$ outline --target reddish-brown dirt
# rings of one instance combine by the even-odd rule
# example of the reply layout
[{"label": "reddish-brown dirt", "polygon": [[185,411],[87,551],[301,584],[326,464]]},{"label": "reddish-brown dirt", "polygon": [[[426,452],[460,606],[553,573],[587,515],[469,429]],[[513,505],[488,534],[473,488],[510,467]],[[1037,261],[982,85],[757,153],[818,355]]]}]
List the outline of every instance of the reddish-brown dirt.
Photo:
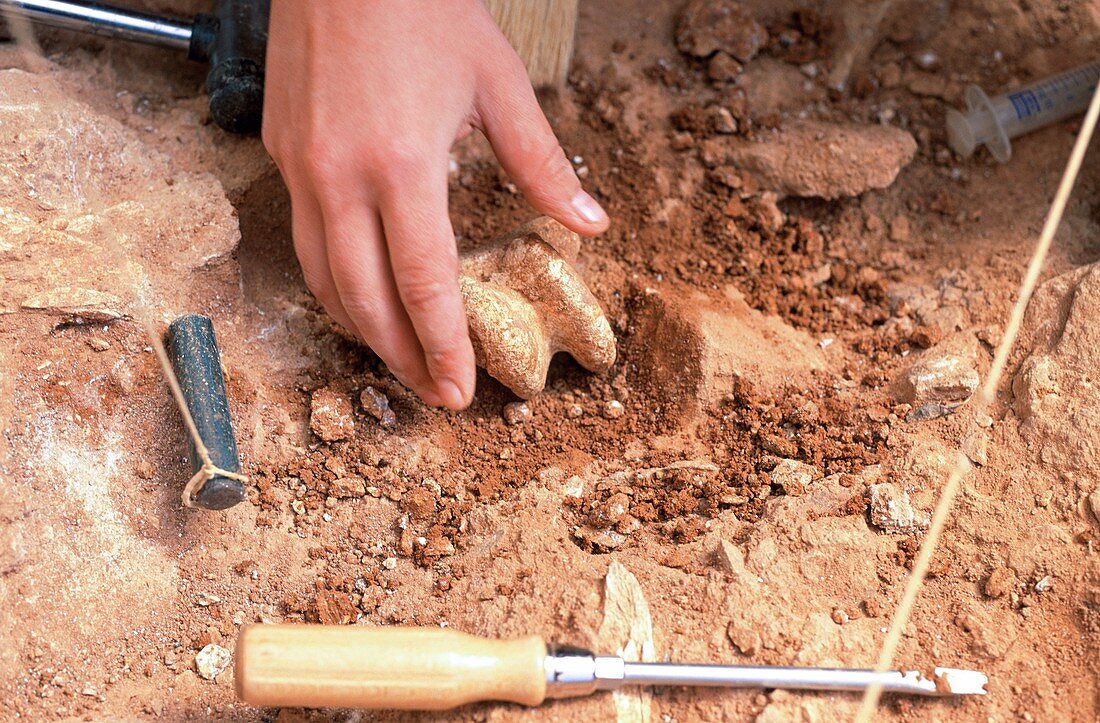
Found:
[{"label": "reddish-brown dirt", "polygon": [[[620,0],[582,4],[577,51],[567,87],[541,100],[586,186],[612,214],[612,229],[582,246],[579,268],[604,306],[619,342],[616,366],[597,376],[560,355],[525,421],[511,425],[502,411],[516,397],[482,373],[473,407],[456,415],[426,408],[391,377],[379,360],[340,332],[304,288],[290,243],[289,200],[258,140],[225,136],[205,119],[201,71],[160,51],[51,32],[41,38],[47,60],[33,63],[10,47],[0,52],[3,70],[0,129],[14,137],[0,182],[0,475],[0,715],[5,719],[359,719],[349,711],[258,711],[234,699],[231,667],[211,682],[196,674],[195,653],[210,642],[232,649],[239,625],[264,621],[438,625],[501,638],[531,633],[612,653],[622,648],[604,580],[614,560],[636,577],[649,609],[656,660],[863,667],[873,664],[948,466],[961,443],[975,461],[900,649],[901,666],[975,668],[990,675],[989,696],[957,701],[885,698],[883,720],[1096,720],[1100,697],[1100,477],[1096,472],[1100,410],[1088,391],[1098,336],[1086,322],[1100,295],[1089,282],[1100,259],[1099,167],[1090,155],[1043,278],[1054,279],[1039,295],[995,409],[978,440],[969,436],[966,392],[923,400],[901,390],[914,361],[953,355],[983,376],[1079,123],[1070,120],[1016,141],[1011,163],[954,157],[945,144],[943,113],[972,81],[994,92],[1091,59],[1100,30],[1097,4],[1002,0],[896,4],[866,55],[858,57],[844,92],[827,86],[861,2],[741,2],[768,35],[755,56],[742,46],[721,58],[689,56],[676,47],[681,4]],[[245,471],[252,476],[248,503],[221,513],[182,509],[178,495],[188,473],[183,428],[135,315],[139,297],[159,325],[186,311],[210,314],[217,328]],[[828,720],[852,718],[857,700],[850,695],[667,689],[644,699],[653,720]],[[472,248],[534,216],[481,141],[456,148],[450,209],[460,248]],[[31,96],[91,129],[73,146],[92,173],[77,194],[47,160],[59,133],[14,106]],[[631,718],[607,695],[526,710],[487,703],[453,712],[454,720]],[[310,431],[314,393],[347,398],[351,432],[328,443]],[[916,508],[910,522],[886,529],[871,504],[873,486],[887,482]],[[780,189],[743,167],[745,147],[762,154],[793,181]],[[384,428],[358,401],[366,385],[387,394],[398,423]],[[74,314],[74,289],[113,293],[115,308]],[[194,263],[188,219],[219,252]],[[806,128],[844,129],[824,152],[813,144],[833,137]],[[822,198],[781,196],[819,183]],[[84,214],[111,219],[82,236]],[[49,255],[68,244],[79,264]]]}]

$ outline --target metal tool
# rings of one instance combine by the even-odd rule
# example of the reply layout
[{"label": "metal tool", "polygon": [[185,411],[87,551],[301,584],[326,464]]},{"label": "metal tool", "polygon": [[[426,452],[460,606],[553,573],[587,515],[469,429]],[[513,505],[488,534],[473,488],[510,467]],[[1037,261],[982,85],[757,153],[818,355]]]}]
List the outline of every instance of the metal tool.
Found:
[{"label": "metal tool", "polygon": [[235,683],[239,697],[252,705],[298,707],[349,707],[375,709],[443,710],[473,702],[495,700],[536,706],[548,698],[574,697],[629,686],[692,686],[840,691],[861,691],[877,680],[887,692],[928,696],[984,695],[988,676],[975,671],[937,667],[930,678],[916,671],[876,674],[872,670],[638,663],[566,646],[549,646],[538,636],[506,641],[490,640],[440,628],[298,625],[246,625],[239,635],[235,658]]},{"label": "metal tool", "polygon": [[263,99],[264,65],[271,0],[215,0],[213,14],[197,14],[192,23],[89,2],[72,2],[64,0],[0,0],[0,12],[38,24],[185,51],[191,60],[211,63],[206,80],[210,112],[215,123],[226,130],[237,133],[253,133],[260,129]]},{"label": "metal tool", "polygon": [[[235,473],[240,471],[240,460],[230,414],[220,356],[211,319],[194,313],[177,318],[170,324],[167,337],[167,351],[191,416],[214,465],[223,470]],[[194,504],[205,509],[224,510],[241,502],[246,497],[246,489],[242,481],[218,475],[209,479],[193,495]],[[189,437],[189,455],[193,472],[198,472],[204,465],[192,441]]]}]

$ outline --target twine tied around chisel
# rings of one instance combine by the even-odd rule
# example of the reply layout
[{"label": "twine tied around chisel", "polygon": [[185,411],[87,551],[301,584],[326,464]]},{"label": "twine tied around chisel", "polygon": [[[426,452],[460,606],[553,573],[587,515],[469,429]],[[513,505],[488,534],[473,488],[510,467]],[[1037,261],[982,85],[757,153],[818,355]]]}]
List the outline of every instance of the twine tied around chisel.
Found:
[{"label": "twine tied around chisel", "polygon": [[199,469],[184,486],[181,497],[184,507],[195,508],[194,497],[210,479],[219,476],[248,483],[249,477],[238,472],[234,472],[223,469],[214,464],[194,421],[161,339],[147,318],[144,323],[164,376],[172,392],[173,397],[179,409],[198,456],[202,463]]}]

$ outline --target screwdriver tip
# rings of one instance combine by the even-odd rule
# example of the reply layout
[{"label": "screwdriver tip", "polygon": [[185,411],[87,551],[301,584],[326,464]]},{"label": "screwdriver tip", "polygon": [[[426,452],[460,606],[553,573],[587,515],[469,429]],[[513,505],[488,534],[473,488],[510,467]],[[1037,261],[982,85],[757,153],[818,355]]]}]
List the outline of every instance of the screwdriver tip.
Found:
[{"label": "screwdriver tip", "polygon": [[937,667],[934,672],[934,682],[937,692],[942,695],[983,695],[987,693],[988,676],[983,673],[971,670]]}]

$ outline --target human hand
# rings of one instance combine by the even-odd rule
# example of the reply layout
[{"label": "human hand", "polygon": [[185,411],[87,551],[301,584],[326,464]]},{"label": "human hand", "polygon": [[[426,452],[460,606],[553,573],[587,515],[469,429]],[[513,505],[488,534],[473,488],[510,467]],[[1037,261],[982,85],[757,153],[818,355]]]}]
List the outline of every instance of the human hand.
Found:
[{"label": "human hand", "polygon": [[598,203],[585,193],[540,108],[522,64],[479,0],[313,0],[273,0],[268,43],[263,139],[290,190],[294,244],[307,286],[334,319],[372,348],[396,377],[432,405],[461,409],[471,403],[475,382],[475,363],[458,283],[458,255],[448,213],[448,159],[452,143],[476,128],[485,133],[503,167],[534,208],[584,236],[605,231],[609,219]]}]

